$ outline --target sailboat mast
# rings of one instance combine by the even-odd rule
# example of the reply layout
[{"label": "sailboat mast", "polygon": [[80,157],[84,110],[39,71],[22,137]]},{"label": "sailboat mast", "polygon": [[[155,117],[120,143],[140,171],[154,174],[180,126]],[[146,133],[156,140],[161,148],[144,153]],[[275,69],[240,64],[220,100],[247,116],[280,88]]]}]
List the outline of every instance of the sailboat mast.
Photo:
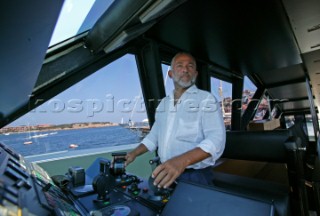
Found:
[{"label": "sailboat mast", "polygon": [[222,84],[222,80],[220,80],[220,85],[218,89],[221,100],[221,106],[223,117],[225,117],[224,101],[223,91]]}]

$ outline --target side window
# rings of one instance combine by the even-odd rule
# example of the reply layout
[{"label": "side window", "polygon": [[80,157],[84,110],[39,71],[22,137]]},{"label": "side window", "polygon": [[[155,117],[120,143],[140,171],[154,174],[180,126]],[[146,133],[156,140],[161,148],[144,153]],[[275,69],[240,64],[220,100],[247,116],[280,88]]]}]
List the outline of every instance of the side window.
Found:
[{"label": "side window", "polygon": [[306,122],[306,126],[307,132],[309,139],[309,141],[315,141],[314,127],[313,125],[312,116],[310,114],[306,114],[308,115],[305,115]]},{"label": "side window", "polygon": [[280,113],[280,111],[276,106],[272,109],[271,114],[271,119],[273,119],[277,117]]},{"label": "side window", "polygon": [[[294,126],[292,125],[298,124],[302,124],[302,128],[303,128],[305,134],[308,136],[310,142],[311,141],[315,141],[315,137],[313,124],[312,117],[310,114],[307,114],[303,117],[301,117],[296,119],[294,115],[291,115],[285,116],[286,128],[289,128]],[[305,120],[301,120],[304,118],[305,118]]]},{"label": "side window", "polygon": [[295,120],[293,115],[287,115],[283,117],[285,118],[286,129],[287,128],[289,128],[294,125],[294,120]]},{"label": "side window", "polygon": [[269,100],[266,95],[264,95],[262,100],[261,101],[258,105],[256,109],[255,115],[253,120],[262,120],[268,111],[269,109]]},{"label": "side window", "polygon": [[146,111],[141,89],[135,58],[133,55],[127,54],[71,87],[12,123],[6,127],[7,136],[0,136],[0,142],[3,142],[23,155],[23,156],[73,150],[70,148],[83,149],[105,147],[117,145],[138,143],[145,134],[140,130],[143,127],[148,127],[148,123]]},{"label": "side window", "polygon": [[170,66],[165,64],[160,65],[162,66],[162,70],[164,83],[165,91],[166,95],[167,95],[171,94],[174,89],[174,87],[173,80],[169,77],[168,72],[170,70]]},{"label": "side window", "polygon": [[226,129],[229,130],[231,129],[231,123],[232,103],[232,84],[216,78],[211,77],[211,91],[213,94],[217,99],[219,101],[223,116]]},{"label": "side window", "polygon": [[251,100],[257,89],[257,88],[246,75],[244,78],[244,80],[242,98],[242,114],[243,114]]}]

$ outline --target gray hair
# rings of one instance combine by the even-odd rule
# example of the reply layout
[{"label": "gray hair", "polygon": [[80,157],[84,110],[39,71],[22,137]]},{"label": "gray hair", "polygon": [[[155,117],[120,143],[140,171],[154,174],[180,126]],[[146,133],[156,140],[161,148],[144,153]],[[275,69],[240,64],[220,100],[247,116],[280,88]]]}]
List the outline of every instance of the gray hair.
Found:
[{"label": "gray hair", "polygon": [[170,67],[172,71],[173,67],[173,65],[175,61],[176,58],[181,55],[186,55],[192,58],[195,63],[195,69],[196,67],[196,61],[194,57],[189,53],[185,52],[177,52],[179,53],[175,54],[176,55],[172,58]]}]

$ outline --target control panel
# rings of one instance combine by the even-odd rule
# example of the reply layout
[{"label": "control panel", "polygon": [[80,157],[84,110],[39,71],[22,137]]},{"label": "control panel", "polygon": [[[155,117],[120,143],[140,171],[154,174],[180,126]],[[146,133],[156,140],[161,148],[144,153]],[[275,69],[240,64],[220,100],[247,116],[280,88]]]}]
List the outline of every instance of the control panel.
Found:
[{"label": "control panel", "polygon": [[[105,158],[97,158],[87,170],[77,166],[66,168],[66,174],[50,176],[37,164],[26,162],[23,157],[4,145],[0,143],[0,216],[7,216],[79,216],[137,216],[192,215],[206,215],[210,214],[223,215],[235,215],[242,213],[241,215],[275,215],[273,201],[263,200],[240,195],[229,191],[225,191],[220,188],[198,185],[182,181],[168,189],[160,189],[154,186],[152,178],[144,179],[126,172],[124,164],[126,152],[114,153],[112,161]],[[150,161],[151,166],[156,167],[160,160],[155,159]],[[237,202],[237,208],[231,207]]]},{"label": "control panel", "polygon": [[[22,156],[16,153],[5,145],[1,144],[0,145],[0,215],[52,215],[54,212],[54,208],[48,204],[47,206],[41,204],[40,199],[46,200],[43,188],[49,184],[54,185],[50,182],[50,178],[39,166],[38,169],[34,169],[25,162]],[[62,200],[59,196],[58,201]],[[37,192],[41,190],[41,193]]]},{"label": "control panel", "polygon": [[159,215],[170,198],[174,189],[159,189],[153,186],[152,179],[144,179],[125,172],[124,159],[126,153],[114,153],[112,161],[105,158],[97,158],[91,166],[86,170],[80,167],[69,167],[64,174],[50,177],[41,167],[33,163],[27,163],[22,156],[16,153],[5,145],[0,144],[0,215],[48,215],[69,216],[91,215],[95,216],[106,215],[139,215],[148,216]]},{"label": "control panel", "polygon": [[[124,159],[125,153],[114,153],[112,162],[104,158],[97,158],[95,162],[86,170],[86,174],[89,179],[92,179],[92,191],[89,190],[81,194],[77,188],[82,188],[80,187],[71,187],[72,193],[78,192],[78,201],[83,208],[92,215],[142,215],[160,215],[165,205],[168,201],[174,189],[159,189],[155,187],[149,187],[154,184],[152,179],[144,179],[134,175],[125,172],[124,163]],[[89,196],[85,194],[89,192]]]}]

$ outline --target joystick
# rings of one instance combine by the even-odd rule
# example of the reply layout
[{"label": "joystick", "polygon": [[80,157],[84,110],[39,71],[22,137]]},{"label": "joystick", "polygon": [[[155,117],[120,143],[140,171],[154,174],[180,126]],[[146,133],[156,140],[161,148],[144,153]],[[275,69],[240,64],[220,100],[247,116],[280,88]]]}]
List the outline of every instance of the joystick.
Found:
[{"label": "joystick", "polygon": [[154,180],[150,175],[148,183],[150,191],[154,192],[153,193],[153,195],[149,195],[148,199],[152,200],[153,201],[161,201],[168,198],[172,192],[175,185],[174,185],[168,188],[159,188],[153,184]]},{"label": "joystick", "polygon": [[112,170],[114,175],[119,176],[123,174],[125,174],[125,160],[126,152],[119,152],[117,153],[112,153],[113,159],[112,166]]},{"label": "joystick", "polygon": [[119,152],[115,153],[112,153],[113,159],[111,168],[111,172],[114,176],[116,179],[116,186],[120,186],[119,187],[123,186],[127,186],[135,183],[139,183],[140,181],[141,180],[137,177],[133,175],[126,174],[125,167],[125,160],[126,152]]},{"label": "joystick", "polygon": [[107,197],[108,192],[109,194],[110,188],[108,182],[108,177],[103,174],[98,174],[100,175],[96,176],[93,182],[93,186],[94,190],[98,194],[97,199],[93,200],[96,202],[102,202],[109,201],[109,197]]},{"label": "joystick", "polygon": [[[174,187],[175,187],[175,182],[174,185],[170,187],[165,189],[163,188],[159,188],[153,184],[155,179],[150,176],[148,181],[148,185],[151,192],[152,190],[153,194],[151,195],[149,195],[148,199],[154,201],[161,201],[165,200],[169,197],[172,192]],[[157,157],[149,161],[150,166],[151,164],[152,171],[161,163],[159,157]]]},{"label": "joystick", "polygon": [[107,196],[114,187],[115,185],[115,180],[113,176],[111,175],[109,170],[110,166],[110,161],[105,159],[101,159],[103,160],[100,160],[100,172],[93,180],[92,184],[94,191],[98,194],[97,199],[94,200],[94,202],[102,203],[106,201],[109,201],[110,198]]}]

